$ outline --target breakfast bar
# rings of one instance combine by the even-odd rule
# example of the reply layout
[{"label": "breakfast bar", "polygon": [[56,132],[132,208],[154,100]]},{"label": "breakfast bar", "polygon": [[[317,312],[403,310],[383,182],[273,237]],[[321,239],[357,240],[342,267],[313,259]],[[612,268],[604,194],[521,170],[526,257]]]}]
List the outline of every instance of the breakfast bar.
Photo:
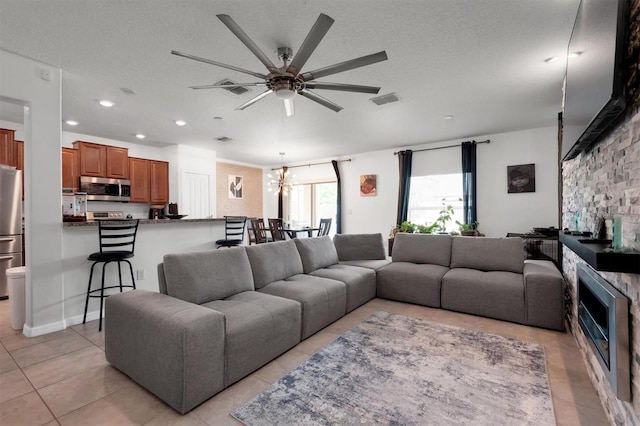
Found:
[{"label": "breakfast bar", "polygon": [[[136,277],[136,288],[158,292],[157,265],[162,262],[165,254],[216,249],[214,241],[224,237],[224,218],[184,219],[140,219],[135,248],[134,256],[131,260]],[[98,221],[81,221],[79,222],[63,222],[63,246],[65,310],[67,318],[71,318],[72,323],[81,323],[91,262],[87,260],[89,254],[99,250],[98,235]],[[117,281],[117,268],[110,265],[107,269],[107,280]],[[98,303],[89,305],[89,314],[94,313],[97,319]],[[123,273],[123,279],[128,279],[128,273]]]}]

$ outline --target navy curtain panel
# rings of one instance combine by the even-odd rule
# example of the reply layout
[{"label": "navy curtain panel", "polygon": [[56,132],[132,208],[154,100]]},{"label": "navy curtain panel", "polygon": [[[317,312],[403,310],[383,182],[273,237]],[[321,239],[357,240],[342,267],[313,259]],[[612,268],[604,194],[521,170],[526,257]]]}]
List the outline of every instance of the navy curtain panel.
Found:
[{"label": "navy curtain panel", "polygon": [[399,169],[399,180],[398,201],[397,220],[397,224],[401,224],[403,221],[407,220],[408,214],[410,183],[412,163],[412,150],[398,151]]},{"label": "navy curtain panel", "polygon": [[463,213],[464,223],[469,224],[473,224],[477,219],[476,192],[476,141],[468,141],[461,144],[462,160],[463,186]]},{"label": "navy curtain panel", "polygon": [[338,160],[332,160],[332,164],[336,175],[337,185],[337,196],[336,203],[337,207],[336,216],[336,233],[341,234],[341,194],[341,180],[339,171],[338,166]]},{"label": "navy curtain panel", "polygon": [[[278,218],[285,219],[283,216],[283,187],[281,186],[279,187],[278,198]],[[285,165],[282,168],[282,173],[278,177],[280,183],[283,181],[285,176],[288,169]]]}]

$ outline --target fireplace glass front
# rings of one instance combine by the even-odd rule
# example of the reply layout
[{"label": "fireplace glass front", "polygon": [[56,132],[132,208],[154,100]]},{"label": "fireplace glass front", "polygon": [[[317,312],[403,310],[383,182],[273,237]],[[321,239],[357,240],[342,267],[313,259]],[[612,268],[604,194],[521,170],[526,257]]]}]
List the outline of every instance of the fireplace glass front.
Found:
[{"label": "fireplace glass front", "polygon": [[578,321],[583,332],[602,368],[614,392],[620,400],[630,401],[630,356],[628,320],[629,310],[628,298],[616,289],[593,270],[585,265],[579,264],[577,268],[578,288]]}]

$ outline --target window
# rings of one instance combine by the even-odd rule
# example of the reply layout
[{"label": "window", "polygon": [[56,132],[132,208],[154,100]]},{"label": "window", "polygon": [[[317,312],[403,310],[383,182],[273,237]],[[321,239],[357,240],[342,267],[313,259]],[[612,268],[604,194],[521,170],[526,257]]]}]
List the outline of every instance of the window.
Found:
[{"label": "window", "polygon": [[463,222],[463,205],[462,198],[463,194],[461,173],[455,173],[453,174],[447,174],[412,177],[410,190],[408,220],[417,224],[431,224],[438,218],[440,210],[446,205],[451,205],[454,210],[454,220],[447,224],[447,232],[458,231],[458,226],[455,221]]},{"label": "window", "polygon": [[292,227],[315,226],[317,227],[321,218],[332,218],[332,223],[330,235],[334,234],[335,230],[337,203],[337,182],[315,182],[317,183],[295,184],[289,192],[288,199],[288,210],[285,216],[286,220]]}]

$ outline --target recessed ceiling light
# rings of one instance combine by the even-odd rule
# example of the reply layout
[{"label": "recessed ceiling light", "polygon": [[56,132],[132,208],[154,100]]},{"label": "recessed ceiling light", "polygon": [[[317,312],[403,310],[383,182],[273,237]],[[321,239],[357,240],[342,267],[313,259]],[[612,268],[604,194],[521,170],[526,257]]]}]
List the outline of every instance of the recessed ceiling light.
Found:
[{"label": "recessed ceiling light", "polygon": [[67,120],[65,123],[68,125],[73,126],[77,126],[79,123],[77,121],[73,120]]},{"label": "recessed ceiling light", "polygon": [[583,52],[581,51],[577,51],[575,52],[569,53],[568,56],[570,58],[578,57],[578,56],[582,55]]},{"label": "recessed ceiling light", "polygon": [[445,120],[450,120],[454,118],[454,116],[452,115],[447,115],[442,118]]},{"label": "recessed ceiling light", "polygon": [[137,134],[134,136],[139,139],[143,139],[147,136],[146,135],[138,133],[139,134]]},{"label": "recessed ceiling light", "polygon": [[112,107],[115,104],[111,101],[107,100],[100,100],[99,103],[102,106],[108,108]]},{"label": "recessed ceiling light", "polygon": [[178,126],[183,127],[181,126],[186,126],[187,122],[182,120],[175,120],[175,124]]},{"label": "recessed ceiling light", "polygon": [[554,56],[552,57],[547,58],[543,61],[546,63],[550,63],[559,60],[557,59],[561,59],[557,56]]}]

